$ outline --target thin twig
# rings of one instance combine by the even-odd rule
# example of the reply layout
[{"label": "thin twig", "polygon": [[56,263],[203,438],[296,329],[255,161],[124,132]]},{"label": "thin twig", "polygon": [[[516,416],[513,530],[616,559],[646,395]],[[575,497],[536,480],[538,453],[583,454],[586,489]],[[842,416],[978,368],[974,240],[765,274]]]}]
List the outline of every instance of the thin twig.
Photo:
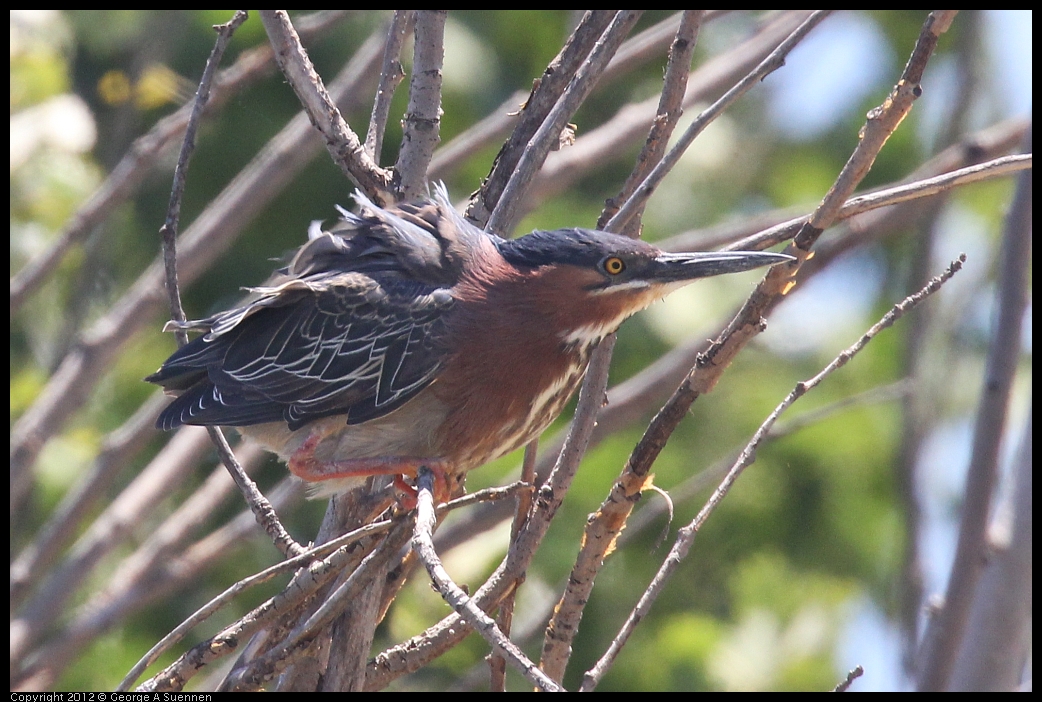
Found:
[{"label": "thin twig", "polygon": [[[891,402],[911,394],[912,390],[909,380],[901,380],[896,382],[869,390],[849,397],[842,398],[823,407],[809,411],[789,421],[777,423],[772,429],[768,438],[774,440],[826,420],[849,408],[859,408],[877,404]],[[727,452],[727,458],[716,460],[709,466],[669,489],[669,497],[675,504],[683,504],[720,481],[727,472],[740,449]],[[620,546],[632,541],[663,514],[671,513],[670,505],[652,501],[627,520],[625,531],[617,537]],[[592,538],[601,538],[597,535]]]},{"label": "thin twig", "polygon": [[[30,646],[45,635],[65,612],[66,603],[95,572],[108,555],[126,543],[122,535],[131,533],[130,526],[145,521],[159,500],[183,480],[183,466],[212,448],[202,429],[193,427],[176,435],[112,502],[107,504],[60,562],[47,573],[25,604],[13,618],[10,645],[12,659],[25,660]],[[63,636],[51,639],[45,647],[46,654],[36,658],[34,665],[50,666],[61,660],[76,640],[87,642],[99,633],[91,622],[103,617],[126,611],[123,596],[134,585],[133,576],[112,578],[102,590],[89,599],[63,627]],[[155,593],[158,589],[153,585],[147,592]]]},{"label": "thin twig", "polygon": [[[178,322],[185,322],[178,284],[176,243],[180,214],[189,161],[195,146],[195,135],[221,58],[234,32],[247,18],[245,11],[237,11],[228,23],[214,27],[218,37],[205,68],[196,93],[196,98],[174,174],[166,220],[160,231],[163,243],[164,267],[172,319]],[[271,505],[240,465],[223,435],[215,426],[206,428],[233,480],[247,500],[258,521],[272,539],[277,549],[286,557],[298,555],[304,550],[289,534],[281,524]],[[186,330],[175,326],[178,345],[183,346],[188,343]]]},{"label": "thin twig", "polygon": [[795,248],[807,253],[824,230],[833,224],[840,208],[868,173],[885,143],[909,113],[915,100],[922,94],[921,80],[927,64],[935,49],[941,33],[947,31],[957,11],[934,11],[928,17],[899,80],[885,101],[869,113],[865,124],[860,131],[857,145],[843,168],[819,206],[794,240]]},{"label": "thin twig", "polygon": [[493,232],[508,232],[515,226],[521,211],[521,202],[530,185],[533,175],[542,165],[553,145],[557,143],[566,124],[588,95],[611,58],[641,15],[642,11],[620,11],[601,37],[545,120],[530,140],[508,181],[485,228]]},{"label": "thin twig", "polygon": [[[529,142],[557,103],[573,77],[615,15],[613,10],[589,10],[585,14],[560,51],[536,81],[521,109],[520,116],[510,136],[502,146],[493,163],[491,171],[467,208],[466,217],[479,225],[485,225],[524,153]],[[512,100],[504,106],[508,114],[513,113],[518,103]]]},{"label": "thin twig", "polygon": [[295,557],[304,552],[305,547],[296,542],[282,524],[271,504],[248,475],[235,457],[222,432],[216,427],[208,426],[206,428],[212,441],[217,448],[219,456],[252,510],[257,521],[269,536],[277,550],[285,557]]},{"label": "thin twig", "polygon": [[387,32],[387,38],[384,49],[379,84],[377,88],[365,144],[365,151],[379,166],[385,130],[395,89],[404,77],[400,56],[405,39],[412,27],[414,10],[395,10],[393,17]]},{"label": "thin twig", "polygon": [[[204,516],[234,492],[234,486],[223,466],[217,466],[202,487],[149,537],[108,572],[111,561],[98,555],[89,563],[94,570],[106,565],[106,583],[97,589],[62,622],[60,635],[52,635],[46,644],[36,650],[26,674],[35,678],[56,676],[93,642],[130,617],[165,602],[191,583],[197,583],[206,570],[225,564],[229,551],[257,533],[253,512],[246,511],[215,532],[193,543],[186,543],[189,532],[203,526]],[[171,486],[184,481],[179,471],[178,479],[157,492],[152,485],[139,485],[151,496],[143,497],[132,488],[125,491],[109,510],[108,541],[116,541],[117,547],[107,547],[104,542],[92,546],[96,553],[117,550],[130,539],[120,537],[121,532],[133,532],[126,526],[112,532],[112,525],[146,525],[160,499],[176,492]],[[292,495],[290,490],[275,489],[271,499],[281,508]],[[212,449],[205,432],[194,428],[203,441],[191,440],[205,451]],[[117,505],[128,507],[146,516],[124,517]],[[243,447],[241,452],[260,458],[260,447]],[[80,553],[74,553],[61,568],[83,559]],[[92,534],[94,542],[104,534]],[[91,531],[100,531],[95,524]]]},{"label": "thin twig", "polygon": [[[832,224],[878,209],[929,197],[946,192],[956,187],[1014,174],[1032,168],[1033,154],[1017,154],[996,158],[986,162],[962,168],[935,176],[851,197],[837,211]],[[722,250],[743,250],[767,248],[792,238],[809,222],[813,214],[785,221],[727,245]],[[683,247],[668,246],[669,250],[683,250]]]},{"label": "thin twig", "polygon": [[[925,566],[922,556],[926,521],[924,499],[927,492],[920,482],[925,478],[919,464],[929,439],[942,419],[940,408],[929,392],[913,392],[903,399],[901,429],[893,463],[896,494],[904,527],[900,573],[897,580],[897,619],[901,634],[901,659],[905,674],[914,678],[917,653],[920,649],[921,616],[926,585]],[[946,111],[946,119],[935,137],[937,144],[948,145],[958,142],[959,136],[972,124],[976,98],[985,81],[978,58],[984,49],[982,41],[984,13],[973,12],[963,15],[960,30],[951,37],[950,82],[954,87]],[[910,242],[912,248],[905,254],[908,264],[906,284],[909,290],[917,288],[928,278],[931,258],[939,242],[946,197],[936,197],[924,209],[928,214]],[[898,372],[912,383],[924,380],[931,374],[928,346],[929,337],[936,326],[933,311],[921,308],[914,323],[909,325],[900,358],[901,367]]]},{"label": "thin twig", "polygon": [[1026,417],[1018,422],[1015,454],[1002,468],[1006,480],[989,520],[988,533],[989,559],[974,594],[973,606],[968,619],[967,630],[973,633],[962,643],[948,687],[952,690],[1015,690],[1031,683],[1026,673],[1032,648],[1033,607],[1033,410],[1030,406]]},{"label": "thin twig", "polygon": [[679,530],[675,543],[659,570],[605,653],[585,675],[581,690],[590,691],[594,689],[609,669],[639,622],[644,618],[672,575],[689,551],[701,527],[727,494],[744,469],[754,461],[756,452],[781,414],[820,382],[850,361],[881,331],[891,326],[906,313],[934,293],[962,267],[966,256],[962,256],[949,266],[945,272],[931,280],[922,290],[898,303],[854,344],[841,353],[817,375],[796,385],[786,398],[775,408],[754,434],[730,470],[692,522]]},{"label": "thin twig", "polygon": [[[245,11],[239,10],[228,23],[213,26],[218,37],[204,68],[197,90],[174,171],[166,218],[160,232],[166,277],[166,286],[171,312],[171,318],[179,322],[185,322],[185,317],[179,293],[177,274],[176,239],[179,230],[180,212],[189,164],[196,142],[196,134],[204,109],[209,98],[211,86],[224,53],[235,31],[249,17]],[[187,344],[187,332],[179,329],[175,334],[179,347]]]},{"label": "thin twig", "polygon": [[[626,202],[633,194],[640,184],[662,159],[674,130],[683,112],[682,105],[686,91],[690,69],[699,30],[706,13],[704,10],[684,10],[670,49],[661,92],[655,118],[636,163],[617,196],[611,199],[598,219],[597,228],[603,230],[617,210],[619,203]],[[615,230],[634,238],[640,234],[642,206],[623,226]]]},{"label": "thin twig", "polygon": [[670,172],[693,141],[719,114],[771,73],[784,65],[785,56],[802,41],[808,33],[829,15],[832,11],[818,11],[811,15],[750,73],[729,90],[711,106],[698,115],[667,155],[650,173],[632,195],[607,224],[609,231],[617,231],[629,221],[637,211],[641,209],[654,192],[661,180]]},{"label": "thin twig", "polygon": [[857,665],[855,668],[849,671],[844,681],[838,684],[833,690],[833,692],[846,692],[856,679],[860,678],[864,674],[864,670],[861,665]]},{"label": "thin twig", "polygon": [[[182,640],[189,632],[243,592],[255,586],[267,582],[281,574],[292,571],[311,562],[329,557],[333,552],[374,534],[387,531],[392,524],[391,520],[382,520],[353,531],[334,540],[308,549],[299,555],[280,562],[255,574],[237,582],[212,599],[183,621],[149,650],[127,674],[116,691],[127,691],[137,678],[160,656]],[[210,639],[207,645],[212,646],[215,639]]]},{"label": "thin twig", "polygon": [[[529,489],[519,493],[517,497],[513,520],[511,526],[510,539],[512,543],[517,537],[531,508],[533,490]],[[489,658],[490,680],[490,691],[506,691],[506,660],[495,651]],[[532,487],[535,479],[535,468],[539,442],[537,437],[525,446],[521,472],[521,482]],[[505,635],[510,636],[512,625],[514,608],[516,601],[517,588],[514,588],[500,604],[496,620],[497,625]]]},{"label": "thin twig", "polygon": [[[432,181],[444,179],[445,175],[480,150],[507,136],[514,125],[519,127],[503,145],[493,165],[493,171],[468,208],[468,213],[483,212],[483,218],[473,220],[479,222],[487,221],[489,212],[480,205],[484,197],[493,198],[497,196],[520,155],[521,150],[542,120],[532,118],[538,104],[545,104],[547,112],[556,100],[546,100],[543,91],[556,77],[562,90],[570,69],[552,64],[529,92],[518,91],[507,98],[483,119],[452,139],[435,153],[429,169],[429,176]],[[594,92],[606,90],[613,80],[658,57],[675,35],[682,13],[677,13],[627,40],[608,64]],[[561,60],[564,53],[581,41],[578,28],[569,38],[565,48],[555,61]],[[532,125],[527,137],[519,133],[522,120]],[[707,21],[725,13],[716,11],[708,14]],[[599,36],[602,27],[592,38],[591,43]],[[612,16],[606,13],[607,20]],[[499,189],[494,188],[498,181]]]},{"label": "thin twig", "polygon": [[[643,140],[656,116],[659,97],[652,97],[646,100],[624,106],[606,122],[581,134],[572,146],[551,153],[533,181],[525,205],[528,209],[546,198],[567,190],[579,178],[617,160],[619,154]],[[715,100],[752,69],[812,13],[805,11],[785,11],[763,23],[753,34],[735,46],[718,54],[690,73],[682,107],[686,109]]]},{"label": "thin twig", "polygon": [[[154,431],[154,424],[159,412],[169,401],[158,392],[142,405],[119,427],[104,437],[99,450],[79,483],[69,490],[36,533],[34,539],[24,546],[9,566],[10,587],[9,601],[12,612],[20,608],[24,600],[42,579],[48,576],[56,566],[62,551],[81,534],[80,526],[90,513],[99,501],[109,495],[108,490],[120,470],[142,449]],[[46,604],[51,611],[60,610],[52,599]],[[76,570],[84,575],[91,570],[89,566]],[[62,587],[63,592],[72,592],[75,588]]]},{"label": "thin twig", "polygon": [[[299,556],[279,563],[233,585],[183,622],[152,649],[127,676],[125,683],[129,686],[155,658],[184,638],[185,634],[245,590],[267,581],[272,577],[310,562],[307,569],[300,574],[281,592],[239,620],[224,627],[218,634],[195,646],[139,688],[153,691],[182,689],[183,685],[205,666],[236,651],[236,644],[273,621],[283,613],[316,594],[338,573],[351,566],[348,547],[365,539],[387,531],[393,524],[393,520],[381,520],[361,527],[310,549]],[[438,506],[439,515],[486,501],[503,499],[532,486],[517,482],[506,486],[478,491]]]}]

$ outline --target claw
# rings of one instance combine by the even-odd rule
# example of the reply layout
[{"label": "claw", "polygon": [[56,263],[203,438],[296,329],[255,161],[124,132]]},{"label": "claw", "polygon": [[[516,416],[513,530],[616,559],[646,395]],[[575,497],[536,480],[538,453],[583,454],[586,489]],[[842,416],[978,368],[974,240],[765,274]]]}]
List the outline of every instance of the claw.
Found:
[{"label": "claw", "polygon": [[[451,497],[451,489],[449,483],[448,476],[443,467],[436,464],[425,463],[417,468],[426,467],[432,472],[434,480],[433,495],[435,505],[447,503]],[[397,474],[394,479],[394,485],[400,492],[399,501],[405,509],[410,510],[415,509],[418,493],[417,488],[404,481],[404,474]]]}]

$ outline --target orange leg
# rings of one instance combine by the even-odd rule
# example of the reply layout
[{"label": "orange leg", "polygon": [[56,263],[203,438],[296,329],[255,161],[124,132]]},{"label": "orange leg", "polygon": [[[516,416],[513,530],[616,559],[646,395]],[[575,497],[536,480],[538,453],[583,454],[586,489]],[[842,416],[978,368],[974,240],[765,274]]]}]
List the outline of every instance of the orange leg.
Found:
[{"label": "orange leg", "polygon": [[449,465],[446,459],[397,456],[362,458],[331,461],[324,461],[315,457],[315,449],[324,437],[316,432],[310,436],[288,461],[288,468],[294,475],[308,482],[318,482],[326,480],[379,475],[395,475],[395,486],[404,493],[403,505],[410,509],[416,505],[416,489],[403,481],[403,474],[415,478],[420,467],[425,466],[431,470],[435,477],[434,498],[436,503],[446,502],[451,495],[447,472]]}]

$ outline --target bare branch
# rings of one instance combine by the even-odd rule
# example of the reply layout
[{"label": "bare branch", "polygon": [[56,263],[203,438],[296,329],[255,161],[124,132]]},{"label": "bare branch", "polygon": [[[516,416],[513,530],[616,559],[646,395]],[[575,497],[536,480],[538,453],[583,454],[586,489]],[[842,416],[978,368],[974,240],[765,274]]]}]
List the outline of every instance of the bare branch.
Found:
[{"label": "bare branch", "polygon": [[[948,688],[957,653],[962,642],[975,592],[986,561],[987,548],[986,531],[998,473],[998,458],[1020,349],[1021,329],[1028,298],[1027,285],[1031,255],[1032,215],[1032,171],[1026,171],[1019,177],[1014,199],[1007,217],[1001,253],[997,318],[990,346],[974,431],[973,445],[966,482],[959,537],[943,607],[930,621],[924,637],[918,684],[919,690],[944,690]],[[1030,133],[1026,140],[1026,150],[1031,148]]]},{"label": "bare branch", "polygon": [[578,70],[559,100],[527,144],[497,203],[485,228],[494,232],[509,232],[515,225],[520,216],[520,203],[528,189],[534,174],[542,165],[547,155],[558,140],[568,121],[591,90],[613,55],[641,15],[640,11],[620,11],[594,47],[589,56]]},{"label": "bare branch", "polygon": [[501,148],[492,166],[492,170],[466,212],[467,217],[481,225],[486,224],[525,151],[530,140],[558,102],[562,94],[611,21],[615,13],[608,10],[593,10],[586,13],[559,53],[536,82],[522,109],[521,116],[510,137]]},{"label": "bare branch", "polygon": [[441,563],[433,544],[432,535],[436,521],[434,508],[433,489],[434,480],[431,471],[421,469],[418,479],[418,499],[416,522],[413,538],[413,547],[445,601],[502,656],[531,682],[543,691],[563,691],[558,685],[539,670],[535,663],[530,660],[500,631],[495,622],[477,607],[458,585],[454,583]]},{"label": "bare branch", "polygon": [[625,225],[636,212],[643,207],[661,181],[676,164],[693,141],[719,114],[772,72],[784,65],[785,56],[815,27],[829,15],[830,11],[818,11],[805,21],[763,61],[760,65],[696,118],[669,153],[644,180],[634,193],[606,225],[609,231],[614,231]]},{"label": "bare branch", "polygon": [[[510,637],[517,591],[521,584],[520,578],[516,586],[500,604],[496,621],[497,625],[504,634]],[[522,528],[532,505],[532,490],[530,488],[518,494],[510,535],[513,542]],[[535,469],[539,439],[534,439],[525,447],[521,473],[521,481],[529,486],[535,485]],[[490,676],[490,690],[506,691],[506,682],[505,657],[493,653],[489,660]]]},{"label": "bare branch", "polygon": [[[450,141],[435,153],[429,171],[430,180],[438,180],[478,150],[507,135],[512,125],[517,124],[517,128],[503,146],[492,167],[492,172],[469,206],[468,213],[478,222],[487,221],[490,210],[481,203],[495,201],[528,140],[567,84],[565,80],[578,67],[568,65],[586,55],[612,15],[606,11],[591,11],[571,36],[562,51],[549,66],[530,92],[516,92],[489,113],[487,117]],[[677,13],[624,42],[603,73],[597,87],[602,90],[626,73],[655,58],[668,46],[680,23],[681,13]],[[586,18],[603,16],[604,22],[596,34]],[[707,19],[721,16],[720,11],[710,13]]]},{"label": "bare branch", "polygon": [[[165,223],[160,230],[167,290],[173,321],[184,323],[185,317],[181,303],[177,271],[176,241],[188,164],[195,147],[195,136],[219,62],[234,32],[247,18],[245,11],[237,11],[230,22],[215,27],[218,37],[199,84],[193,109],[185,134],[184,140],[175,171]],[[215,427],[207,427],[208,432],[230,474],[250,506],[256,518],[284,556],[298,555],[304,549],[292,539],[279,520],[272,507],[236,459],[222,433]],[[174,328],[179,347],[188,343],[187,332],[182,328]]]},{"label": "bare branch", "polygon": [[[948,192],[956,187],[1014,174],[1032,168],[1032,154],[1016,154],[1001,157],[946,173],[852,197],[843,203],[835,215],[833,224],[882,208],[915,201]],[[791,239],[809,222],[813,214],[791,219],[767,228],[751,236],[740,239],[724,247],[723,250],[763,249]],[[685,250],[686,246],[666,243],[665,248],[672,250]]]},{"label": "bare branch", "polygon": [[388,561],[399,558],[399,550],[408,540],[410,531],[407,520],[400,520],[363,561],[336,589],[325,597],[318,608],[307,620],[300,623],[268,652],[258,657],[247,666],[238,670],[221,685],[222,690],[236,690],[255,689],[267,682],[278,672],[281,665],[299,651],[306,650],[311,641],[360,596],[362,590],[373,587],[372,573],[385,571]]},{"label": "bare branch", "polygon": [[[337,574],[357,567],[349,547],[371,537],[385,533],[395,524],[392,520],[386,519],[367,524],[314,547],[295,557],[276,564],[233,585],[190,616],[150,650],[127,675],[120,689],[128,689],[135,679],[164,652],[183,639],[187,633],[243,592],[276,576],[308,565],[281,593],[236,622],[223,628],[219,634],[197,645],[141,686],[141,691],[178,690],[205,665],[235,652],[237,644],[256,631],[317,594]],[[503,487],[479,491],[439,506],[439,515],[484,501],[503,499],[530,487],[519,482]],[[172,520],[182,522],[175,514]]]},{"label": "bare branch", "polygon": [[[616,159],[620,151],[646,137],[649,127],[655,120],[659,99],[653,97],[642,102],[626,105],[609,121],[579,137],[573,146],[549,154],[541,171],[537,173],[528,196],[528,207],[568,187],[582,174],[587,173]],[[734,47],[714,57],[690,73],[682,107],[686,109],[701,102],[715,99],[756,66],[812,13],[805,11],[786,11],[766,22],[752,35]]]},{"label": "bare branch", "polygon": [[836,692],[843,692],[847,691],[854,681],[864,674],[864,670],[862,666],[858,665],[848,673],[844,681],[836,686],[833,691]]},{"label": "bare branch", "polygon": [[949,687],[955,690],[1014,690],[1022,685],[1027,652],[1031,650],[1032,633],[1033,543],[1033,409],[1022,427],[1019,449],[1012,465],[1013,477],[1012,491],[1004,491],[1003,501],[993,512],[988,531],[988,544],[991,556],[976,592],[973,610],[968,621],[968,630],[975,634],[964,639]]},{"label": "bare branch", "polygon": [[942,11],[929,15],[899,81],[883,104],[872,110],[860,134],[857,146],[821,203],[794,242],[797,248],[808,252],[821,233],[833,223],[841,205],[854,191],[871,168],[880,150],[910,111],[913,103],[923,93],[920,83],[927,62],[935,49],[940,35],[947,30],[957,11]]},{"label": "bare branch", "polygon": [[[10,603],[13,610],[19,608],[31,590],[56,567],[60,554],[80,532],[80,525],[90,512],[105,495],[119,471],[142,449],[153,433],[155,419],[167,400],[161,393],[156,393],[146,402],[120,427],[106,436],[98,453],[81,482],[67,493],[39,531],[33,541],[23,548],[10,565]],[[51,601],[47,604],[52,611],[58,610]]]},{"label": "bare branch", "polygon": [[427,195],[427,171],[433,152],[440,139],[442,67],[444,56],[444,32],[447,10],[419,10],[416,16],[413,74],[410,84],[409,103],[403,122],[403,140],[395,170],[395,174],[402,200],[411,201]]},{"label": "bare branch", "polygon": [[[392,524],[389,519],[372,523],[329,542],[313,547],[296,556],[280,562],[254,575],[239,581],[211,600],[185,620],[149,650],[129,672],[116,690],[126,691],[141,674],[165,652],[182,640],[190,631],[247,589],[267,582],[277,576],[309,564],[312,572],[317,573],[321,565],[331,575],[337,571],[336,559],[331,557],[332,552],[350,545],[376,533],[386,532]],[[193,674],[189,669],[171,666],[163,673],[166,679],[182,679],[182,684]],[[216,639],[208,639],[205,648],[216,653],[224,647],[214,645]],[[320,564],[317,559],[327,558],[326,564]],[[178,662],[188,660],[188,656],[182,656]],[[246,632],[240,629],[236,635],[241,636]],[[308,589],[301,589],[301,594],[308,594]],[[155,677],[151,683],[157,685]]]},{"label": "bare branch", "polygon": [[[642,181],[661,161],[670,138],[683,112],[682,105],[698,33],[706,12],[699,10],[685,10],[670,50],[655,119],[633,171],[627,178],[616,198],[608,202],[597,223],[597,229],[605,229],[612,215],[617,212],[618,204],[628,200]],[[635,238],[640,234],[640,213],[644,211],[642,205],[625,224],[617,228],[619,232]]]},{"label": "bare branch", "polygon": [[310,117],[312,123],[325,137],[328,151],[342,171],[375,202],[386,205],[396,200],[391,190],[391,175],[374,162],[343,118],[335,102],[326,90],[304,49],[285,11],[270,11],[260,11],[260,15],[273,46],[279,66]]},{"label": "bare branch", "polygon": [[[189,163],[195,148],[196,133],[209,97],[212,84],[222,57],[236,29],[247,20],[246,11],[236,11],[232,19],[225,24],[214,26],[218,38],[205,66],[196,94],[175,168],[165,223],[160,230],[166,278],[166,289],[169,297],[172,319],[182,323],[185,319],[178,288],[176,259],[176,237],[179,229],[180,211]],[[187,344],[187,333],[179,329],[175,334],[179,345]]]}]

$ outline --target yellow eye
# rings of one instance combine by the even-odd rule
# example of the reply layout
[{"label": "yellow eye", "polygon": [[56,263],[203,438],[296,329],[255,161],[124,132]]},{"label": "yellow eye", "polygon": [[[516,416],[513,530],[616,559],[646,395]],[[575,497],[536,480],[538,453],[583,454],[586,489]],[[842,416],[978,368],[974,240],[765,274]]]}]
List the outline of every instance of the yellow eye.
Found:
[{"label": "yellow eye", "polygon": [[625,270],[625,262],[619,257],[612,256],[605,259],[602,263],[602,267],[604,271],[611,275],[617,275],[621,273]]}]

